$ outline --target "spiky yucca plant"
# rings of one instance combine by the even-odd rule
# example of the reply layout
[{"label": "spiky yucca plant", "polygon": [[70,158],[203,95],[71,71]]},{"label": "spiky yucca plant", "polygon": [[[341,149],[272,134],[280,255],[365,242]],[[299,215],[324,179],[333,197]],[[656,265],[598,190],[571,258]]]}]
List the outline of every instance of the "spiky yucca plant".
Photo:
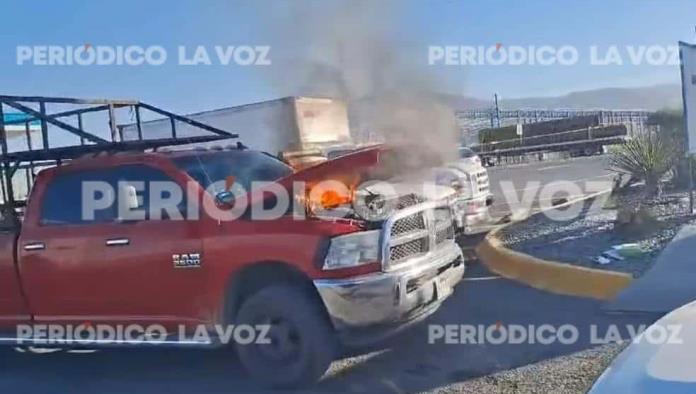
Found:
[{"label": "spiky yucca plant", "polygon": [[615,147],[611,152],[609,157],[610,167],[615,172],[627,174],[633,178],[643,180],[645,184],[645,198],[651,198],[659,195],[661,191],[660,181],[677,163],[682,155],[679,143],[673,137],[666,134],[655,132],[645,132],[636,135],[621,145]]}]

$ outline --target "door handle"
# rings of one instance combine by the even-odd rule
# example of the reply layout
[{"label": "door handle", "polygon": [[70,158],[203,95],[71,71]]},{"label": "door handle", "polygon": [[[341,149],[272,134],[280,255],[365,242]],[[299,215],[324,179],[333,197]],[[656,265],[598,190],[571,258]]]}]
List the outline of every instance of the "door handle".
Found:
[{"label": "door handle", "polygon": [[44,250],[45,248],[45,244],[42,242],[31,242],[33,243],[28,243],[24,245],[24,250],[30,251],[39,250]]},{"label": "door handle", "polygon": [[106,246],[124,246],[129,245],[130,241],[126,238],[117,238],[113,239],[109,239],[105,241]]}]

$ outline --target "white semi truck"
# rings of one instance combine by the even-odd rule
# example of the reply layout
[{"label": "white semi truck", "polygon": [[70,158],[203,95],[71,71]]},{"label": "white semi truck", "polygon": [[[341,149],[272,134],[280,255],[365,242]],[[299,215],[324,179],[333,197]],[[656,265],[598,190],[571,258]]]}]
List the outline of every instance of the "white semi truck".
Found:
[{"label": "white semi truck", "polygon": [[[358,144],[352,139],[346,103],[335,99],[311,97],[286,97],[268,101],[195,113],[186,116],[192,119],[239,135],[242,142],[250,147],[277,156],[296,168],[304,168],[366,146],[371,144]],[[488,219],[488,206],[491,200],[486,169],[479,164],[463,157],[460,161],[433,169],[425,169],[423,175],[410,174],[397,178],[400,185],[431,181],[437,184],[437,198],[447,198],[452,206],[459,230],[466,233],[473,232],[476,226]],[[164,138],[173,136],[170,118],[141,122],[141,135],[146,135],[150,138]],[[195,136],[201,133],[200,129],[181,122],[176,122],[174,129],[177,137]],[[125,140],[138,139],[138,132],[136,124],[118,126]],[[443,185],[448,192],[442,194]]]}]

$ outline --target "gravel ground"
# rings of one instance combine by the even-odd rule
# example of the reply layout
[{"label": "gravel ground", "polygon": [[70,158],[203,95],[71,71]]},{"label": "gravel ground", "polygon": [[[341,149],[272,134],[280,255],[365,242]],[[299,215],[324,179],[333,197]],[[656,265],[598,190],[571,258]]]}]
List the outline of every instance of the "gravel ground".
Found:
[{"label": "gravel ground", "polygon": [[548,360],[503,372],[436,389],[429,393],[474,393],[479,394],[498,393],[502,394],[509,393],[519,394],[528,393],[585,393],[595,380],[627,344],[610,344],[603,346]]},{"label": "gravel ground", "polygon": [[[661,198],[649,203],[649,208],[658,220],[658,225],[647,234],[639,235],[627,235],[614,230],[614,225],[617,215],[617,207],[626,206],[635,206],[642,190],[638,188],[633,188],[627,194],[606,199],[600,204],[592,204],[593,201],[584,202],[583,209],[580,215],[574,219],[561,221],[553,220],[543,213],[535,215],[526,220],[506,227],[499,235],[503,242],[512,249],[541,258],[601,269],[631,273],[635,278],[643,274],[652,264],[659,253],[676,234],[680,227],[695,218],[688,214],[689,201],[687,192],[665,192]],[[613,260],[610,264],[602,265],[595,262],[595,258],[613,246],[621,243],[638,243],[645,252],[642,256],[629,258],[622,261]]]}]

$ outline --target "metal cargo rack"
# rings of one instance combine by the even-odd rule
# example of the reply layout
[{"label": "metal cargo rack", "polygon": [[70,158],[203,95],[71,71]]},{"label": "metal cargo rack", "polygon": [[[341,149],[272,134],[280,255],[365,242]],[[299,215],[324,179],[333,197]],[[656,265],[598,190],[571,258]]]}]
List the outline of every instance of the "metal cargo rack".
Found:
[{"label": "metal cargo rack", "polygon": [[[2,196],[2,208],[20,209],[26,202],[16,200],[12,179],[19,169],[26,169],[27,194],[34,181],[36,168],[58,166],[68,161],[88,154],[111,153],[130,151],[143,151],[162,147],[201,143],[227,139],[238,138],[238,135],[156,107],[136,100],[83,99],[59,97],[16,96],[0,95],[0,171],[2,175],[0,181],[0,189]],[[142,132],[141,111],[146,109],[171,121],[171,138],[147,139]],[[121,129],[117,126],[115,109],[127,108],[134,114],[137,131],[137,139],[125,140]],[[85,129],[83,119],[83,114],[107,113],[109,137],[103,138]],[[7,127],[11,125],[24,125],[23,135],[26,140],[26,150],[9,151]],[[49,125],[67,134],[79,137],[79,145],[51,147],[49,142]],[[177,137],[176,122],[182,122],[206,132],[206,135]],[[50,105],[72,105],[80,107],[60,112],[49,113],[46,107]],[[40,146],[33,145],[31,125],[40,124]],[[5,119],[4,106],[17,110],[22,116],[17,119]],[[67,123],[68,119],[75,121],[76,126]]]}]

